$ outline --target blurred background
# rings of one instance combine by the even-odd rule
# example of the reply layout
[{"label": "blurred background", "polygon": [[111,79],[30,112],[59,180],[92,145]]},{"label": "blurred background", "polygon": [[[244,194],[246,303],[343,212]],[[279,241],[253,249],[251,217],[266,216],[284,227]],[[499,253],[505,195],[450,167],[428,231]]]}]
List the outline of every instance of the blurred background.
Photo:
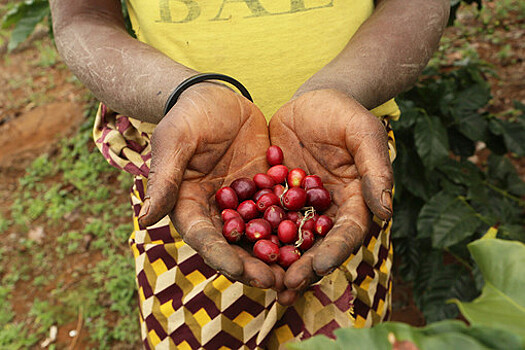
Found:
[{"label": "blurred background", "polygon": [[[0,18],[4,19],[0,32],[0,234],[0,349],[138,349],[140,344],[133,259],[126,243],[132,228],[128,191],[132,176],[115,170],[105,162],[92,141],[91,129],[98,104],[90,93],[68,70],[55,49],[49,29],[47,0],[18,1],[0,0]],[[434,58],[416,86],[398,98],[403,113],[399,122],[394,123],[399,155],[395,163],[396,193],[393,235],[396,253],[392,320],[420,326],[444,319],[462,318],[455,304],[445,304],[452,297],[466,302],[478,297],[483,286],[483,278],[466,248],[468,243],[488,234],[507,240],[525,241],[525,2],[521,0],[504,0],[467,3],[452,0],[453,16]]]}]

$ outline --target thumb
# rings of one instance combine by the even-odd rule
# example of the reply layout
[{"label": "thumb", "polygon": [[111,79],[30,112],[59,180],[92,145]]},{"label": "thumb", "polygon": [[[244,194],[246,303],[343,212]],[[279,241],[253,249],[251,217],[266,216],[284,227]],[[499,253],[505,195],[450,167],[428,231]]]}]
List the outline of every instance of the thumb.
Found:
[{"label": "thumb", "polygon": [[366,113],[362,118],[353,118],[353,121],[359,121],[347,129],[346,138],[347,146],[353,157],[358,171],[361,177],[362,191],[365,201],[370,210],[379,218],[385,220],[389,219],[392,215],[392,202],[393,172],[388,151],[388,137],[385,129],[382,123],[374,116],[363,108]]},{"label": "thumb", "polygon": [[194,153],[196,148],[196,142],[177,124],[188,125],[187,123],[173,123],[174,116],[170,114],[159,123],[154,132],[151,139],[152,156],[148,182],[144,204],[139,214],[139,223],[143,228],[154,224],[170,213],[175,206],[179,190],[186,167]]}]

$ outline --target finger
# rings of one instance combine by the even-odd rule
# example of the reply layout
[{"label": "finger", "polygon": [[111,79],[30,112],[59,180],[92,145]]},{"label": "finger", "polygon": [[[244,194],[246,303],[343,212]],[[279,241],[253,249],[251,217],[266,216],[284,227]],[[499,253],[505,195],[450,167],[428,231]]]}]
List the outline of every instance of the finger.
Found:
[{"label": "finger", "polygon": [[376,216],[384,220],[389,219],[392,215],[392,199],[393,173],[388,151],[388,139],[386,131],[383,125],[378,119],[361,106],[356,112],[346,130],[346,140],[347,148],[354,158],[356,166],[361,178],[363,196],[367,205]]},{"label": "finger", "polygon": [[278,293],[277,296],[277,302],[284,306],[290,306],[296,301],[300,294],[299,292],[292,290],[288,289]]},{"label": "finger", "polygon": [[278,292],[285,290],[286,288],[284,284],[285,271],[282,267],[276,264],[269,265],[272,270],[274,274],[275,280],[274,286],[271,288]]},{"label": "finger", "polygon": [[369,229],[371,221],[371,216],[360,194],[356,193],[345,201],[338,211],[336,219],[333,227],[328,233],[317,248],[316,248],[312,263],[313,269],[317,275],[324,276],[329,274],[336,268],[345,262],[352,253],[360,247]]},{"label": "finger", "polygon": [[[153,225],[172,211],[175,205],[180,186],[185,169],[196,148],[196,143],[190,136],[186,127],[177,126],[173,125],[172,115],[159,123],[152,136],[151,140],[152,156],[145,202],[139,215],[139,223],[144,227]],[[169,113],[177,113],[177,109],[175,108]],[[181,125],[185,125],[181,119]],[[183,114],[180,119],[184,118]]]},{"label": "finger", "polygon": [[241,258],[244,268],[243,276],[238,280],[241,282],[248,285],[259,288],[273,288],[275,285],[275,277],[273,269],[265,263],[251,255],[248,251],[239,246],[232,246],[236,253]]},{"label": "finger", "polygon": [[231,278],[237,280],[242,279],[244,274],[244,265],[243,260],[235,249],[226,240],[221,233],[220,228],[213,224],[209,208],[207,204],[207,195],[200,188],[199,184],[184,184],[180,192],[179,199],[176,206],[170,216],[173,223],[177,231],[186,243],[196,251],[210,267]]},{"label": "finger", "polygon": [[286,272],[284,280],[284,285],[289,289],[301,292],[308,288],[311,284],[316,282],[319,280],[319,276],[315,272],[313,268],[313,258],[316,254],[316,250],[319,244],[317,244],[304,253],[299,260],[298,260],[291,265]]}]

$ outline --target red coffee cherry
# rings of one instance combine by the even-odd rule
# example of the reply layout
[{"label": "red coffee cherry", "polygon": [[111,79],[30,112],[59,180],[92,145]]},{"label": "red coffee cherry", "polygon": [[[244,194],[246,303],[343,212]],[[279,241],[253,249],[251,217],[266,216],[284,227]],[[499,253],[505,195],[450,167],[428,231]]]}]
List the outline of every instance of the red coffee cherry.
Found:
[{"label": "red coffee cherry", "polygon": [[284,220],[279,224],[278,229],[278,236],[280,241],[285,244],[292,243],[296,241],[298,237],[297,232],[298,234],[298,229],[296,224],[293,221],[289,220]]},{"label": "red coffee cherry", "polygon": [[271,235],[271,226],[269,222],[263,219],[253,219],[246,224],[245,232],[246,236],[249,241],[254,242],[260,239],[268,239]]},{"label": "red coffee cherry", "polygon": [[302,219],[303,219],[303,215],[299,212],[295,211],[288,211],[286,214],[286,218],[294,222],[299,226]]},{"label": "red coffee cherry", "polygon": [[273,193],[272,189],[268,188],[264,188],[266,189],[262,189],[255,193],[253,197],[253,199],[256,203],[259,200],[262,195],[269,193]]},{"label": "red coffee cherry", "polygon": [[245,224],[242,218],[238,217],[234,217],[226,222],[223,227],[222,232],[224,237],[230,242],[236,242],[240,241],[245,230]]},{"label": "red coffee cherry", "polygon": [[244,220],[244,221],[248,221],[256,218],[259,216],[259,212],[257,208],[257,206],[254,201],[251,200],[247,200],[243,202],[238,206],[237,211]]},{"label": "red coffee cherry", "polygon": [[273,206],[268,207],[264,213],[264,214],[263,218],[269,222],[273,230],[275,231],[279,225],[284,219],[285,221],[286,214],[284,210],[280,207],[276,205],[271,205]]},{"label": "red coffee cherry", "polygon": [[316,224],[316,230],[315,228],[316,233],[320,235],[321,236],[325,236],[330,230],[333,226],[333,220],[329,217],[325,215],[321,215],[317,221]]},{"label": "red coffee cherry", "polygon": [[282,165],[276,165],[272,167],[267,171],[267,175],[271,176],[277,184],[284,183],[287,177],[288,173],[288,169],[286,166]]},{"label": "red coffee cherry", "polygon": [[320,177],[316,175],[307,175],[303,180],[300,186],[306,190],[307,190],[311,188],[321,188],[324,186]]},{"label": "red coffee cherry", "polygon": [[260,174],[256,174],[253,178],[253,180],[258,188],[261,189],[267,188],[270,189],[276,184],[273,178],[267,174],[259,173]]},{"label": "red coffee cherry", "polygon": [[306,172],[302,169],[300,168],[296,168],[289,171],[287,178],[288,185],[291,187],[300,187],[303,180],[306,176]]},{"label": "red coffee cherry", "polygon": [[277,235],[271,235],[269,239],[271,241],[279,247],[281,246],[281,241],[280,243],[279,239]]},{"label": "red coffee cherry", "polygon": [[307,195],[306,206],[312,206],[318,211],[322,212],[326,210],[331,204],[331,200],[330,193],[324,188],[312,188],[306,191]]},{"label": "red coffee cherry", "polygon": [[261,196],[257,202],[257,207],[260,212],[265,212],[268,207],[275,205],[280,205],[280,199],[273,193],[269,193]]},{"label": "red coffee cherry", "polygon": [[303,229],[309,230],[313,232],[315,231],[315,225],[319,217],[319,215],[318,214],[314,214],[314,216],[310,219],[306,221],[303,225]]},{"label": "red coffee cherry", "polygon": [[223,187],[216,192],[215,197],[216,201],[218,205],[221,210],[228,209],[236,209],[238,204],[238,198],[236,192],[230,187]]},{"label": "red coffee cherry", "polygon": [[315,239],[314,234],[312,231],[303,229],[301,231],[302,233],[303,241],[299,247],[301,250],[305,251],[312,247],[314,243]]},{"label": "red coffee cherry", "polygon": [[280,253],[278,245],[274,243],[270,240],[265,239],[261,239],[254,244],[253,250],[253,254],[258,258],[267,263],[273,263],[277,261]]},{"label": "red coffee cherry", "polygon": [[292,245],[286,245],[288,246],[284,246],[280,247],[280,255],[278,259],[278,264],[284,268],[288,268],[291,264],[299,259],[301,255],[300,251]]},{"label": "red coffee cherry", "polygon": [[280,147],[276,146],[270,146],[267,150],[266,154],[266,158],[269,165],[272,166],[282,164],[284,157],[283,152]]},{"label": "red coffee cherry", "polygon": [[278,184],[273,187],[273,192],[276,196],[280,198],[284,192],[285,190],[284,186],[280,184]]},{"label": "red coffee cherry", "polygon": [[307,194],[305,190],[299,187],[292,187],[282,196],[283,203],[286,209],[290,210],[295,211],[299,210],[305,206],[307,197]]},{"label": "red coffee cherry", "polygon": [[221,218],[223,222],[225,222],[232,218],[237,217],[241,218],[240,214],[235,210],[231,209],[226,209],[221,212]]},{"label": "red coffee cherry", "polygon": [[248,178],[239,178],[231,183],[230,187],[235,191],[238,197],[239,201],[243,201],[247,199],[251,199],[251,198],[255,193],[257,189],[255,183],[252,179]]}]

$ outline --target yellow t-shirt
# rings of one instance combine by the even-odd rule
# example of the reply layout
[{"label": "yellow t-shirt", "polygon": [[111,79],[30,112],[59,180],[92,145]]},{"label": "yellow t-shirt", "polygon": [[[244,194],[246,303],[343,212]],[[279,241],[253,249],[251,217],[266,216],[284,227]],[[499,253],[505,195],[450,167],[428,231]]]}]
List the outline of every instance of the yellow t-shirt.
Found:
[{"label": "yellow t-shirt", "polygon": [[[329,62],[342,50],[359,27],[371,14],[374,7],[373,0],[154,0],[127,0],[131,21],[138,39],[158,49],[177,62],[201,72],[214,72],[230,75],[245,85],[255,102],[269,120],[279,107],[286,103],[305,81]],[[387,115],[398,116],[399,110],[392,100],[372,111],[377,115]]]}]

